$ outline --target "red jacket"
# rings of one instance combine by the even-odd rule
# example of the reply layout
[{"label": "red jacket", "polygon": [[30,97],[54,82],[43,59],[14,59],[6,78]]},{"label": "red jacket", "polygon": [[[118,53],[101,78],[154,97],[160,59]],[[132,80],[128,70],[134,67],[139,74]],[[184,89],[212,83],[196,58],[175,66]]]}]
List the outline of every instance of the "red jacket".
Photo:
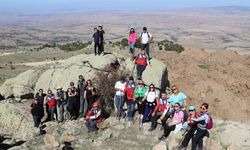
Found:
[{"label": "red jacket", "polygon": [[160,99],[157,101],[157,104],[153,112],[154,113],[158,112],[156,111],[164,112],[164,111],[169,104],[167,102],[167,98],[166,100]]},{"label": "red jacket", "polygon": [[53,96],[51,97],[47,96],[46,98],[47,102],[49,108],[51,108],[55,106],[56,106],[56,101],[54,97]]},{"label": "red jacket", "polygon": [[94,120],[98,120],[98,123],[101,123],[103,121],[102,112],[101,108],[96,108],[98,109],[93,108],[89,110],[86,119],[85,117],[86,121],[88,119]]},{"label": "red jacket", "polygon": [[192,118],[198,118],[199,117],[198,113],[195,113],[194,116],[189,115],[189,117],[187,121],[188,125],[189,124],[193,123]]},{"label": "red jacket", "polygon": [[142,54],[138,54],[135,60],[135,63],[141,65],[147,65],[147,56]]},{"label": "red jacket", "polygon": [[124,91],[124,94],[125,92],[127,96],[127,100],[131,101],[131,99],[132,101],[134,97],[135,85],[134,83],[130,84],[131,83],[126,83]]}]

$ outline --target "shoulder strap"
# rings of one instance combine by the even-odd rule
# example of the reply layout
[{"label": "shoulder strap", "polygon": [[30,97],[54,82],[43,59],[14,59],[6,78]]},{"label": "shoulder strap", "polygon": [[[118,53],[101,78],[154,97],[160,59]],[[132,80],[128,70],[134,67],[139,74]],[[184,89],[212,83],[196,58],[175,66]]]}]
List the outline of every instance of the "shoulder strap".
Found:
[{"label": "shoulder strap", "polygon": [[149,39],[150,37],[150,36],[148,32],[147,33]]}]

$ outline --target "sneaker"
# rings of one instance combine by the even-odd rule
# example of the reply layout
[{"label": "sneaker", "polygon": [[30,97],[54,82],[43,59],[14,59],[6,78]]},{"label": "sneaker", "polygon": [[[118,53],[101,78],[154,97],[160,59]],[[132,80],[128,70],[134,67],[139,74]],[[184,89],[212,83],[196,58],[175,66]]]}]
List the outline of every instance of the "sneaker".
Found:
[{"label": "sneaker", "polygon": [[166,139],[167,138],[163,135],[159,138],[158,139],[162,141]]}]

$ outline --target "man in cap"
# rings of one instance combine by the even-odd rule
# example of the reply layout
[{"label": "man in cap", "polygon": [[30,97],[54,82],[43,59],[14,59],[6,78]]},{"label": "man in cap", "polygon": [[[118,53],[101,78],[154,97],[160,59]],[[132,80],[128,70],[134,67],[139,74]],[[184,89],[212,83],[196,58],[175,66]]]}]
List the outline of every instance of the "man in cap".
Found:
[{"label": "man in cap", "polygon": [[67,101],[66,92],[63,91],[61,86],[58,86],[57,88],[57,92],[55,93],[56,105],[57,113],[58,117],[58,121],[61,122],[66,118],[67,105]]}]

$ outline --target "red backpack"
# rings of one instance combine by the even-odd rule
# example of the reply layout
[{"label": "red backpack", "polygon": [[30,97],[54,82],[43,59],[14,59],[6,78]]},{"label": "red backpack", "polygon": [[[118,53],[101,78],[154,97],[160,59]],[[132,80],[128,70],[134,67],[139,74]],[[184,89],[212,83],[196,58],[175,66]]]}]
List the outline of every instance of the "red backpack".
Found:
[{"label": "red backpack", "polygon": [[211,116],[207,114],[209,118],[207,124],[206,128],[208,129],[208,130],[213,128],[213,120]]}]

